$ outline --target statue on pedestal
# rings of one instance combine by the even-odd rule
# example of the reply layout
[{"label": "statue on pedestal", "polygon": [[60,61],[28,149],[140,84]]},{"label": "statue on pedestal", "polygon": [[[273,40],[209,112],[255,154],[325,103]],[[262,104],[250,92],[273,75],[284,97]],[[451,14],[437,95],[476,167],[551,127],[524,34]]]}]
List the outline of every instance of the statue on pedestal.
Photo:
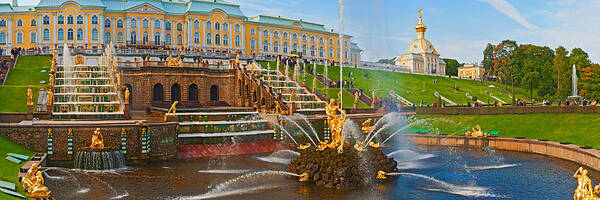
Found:
[{"label": "statue on pedestal", "polygon": [[[346,113],[341,109],[338,106],[335,100],[336,99],[331,99],[329,104],[326,106],[327,122],[330,132],[331,130],[332,139],[331,143],[329,145],[330,148],[334,148],[338,147],[339,152],[342,148],[343,144],[341,144],[341,139],[342,141],[341,134],[343,125],[347,117]],[[340,113],[342,117],[338,116],[338,112]]]},{"label": "statue on pedestal", "polygon": [[48,89],[47,96],[47,105],[50,106],[53,104],[53,90],[51,87]]},{"label": "statue on pedestal", "polygon": [[44,185],[44,179],[42,175],[42,172],[40,171],[41,167],[39,167],[37,163],[34,163],[29,169],[26,174],[21,181],[22,185],[24,189],[29,195],[31,199],[39,199],[50,198],[50,195],[51,191],[45,186]]},{"label": "statue on pedestal", "polygon": [[592,187],[592,183],[591,179],[587,176],[588,171],[582,167],[581,167],[574,173],[573,178],[577,179],[578,185],[574,192],[574,200],[600,200],[598,196],[600,192],[600,184],[594,187]]},{"label": "statue on pedestal", "polygon": [[27,89],[27,104],[28,106],[32,106],[33,104],[33,94],[30,84]]},{"label": "statue on pedestal", "polygon": [[130,92],[128,88],[126,88],[124,95],[125,102],[123,103],[128,104],[129,104]]},{"label": "statue on pedestal", "polygon": [[104,149],[103,137],[101,133],[100,132],[100,128],[97,128],[92,135],[92,137],[91,144],[89,148],[96,149]]}]

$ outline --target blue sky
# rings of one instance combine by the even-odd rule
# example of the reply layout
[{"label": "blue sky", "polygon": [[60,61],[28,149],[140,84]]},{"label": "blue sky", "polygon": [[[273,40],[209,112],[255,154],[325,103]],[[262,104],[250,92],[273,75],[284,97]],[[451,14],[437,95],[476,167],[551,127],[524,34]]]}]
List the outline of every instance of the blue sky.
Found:
[{"label": "blue sky", "polygon": [[[404,51],[412,40],[416,38],[414,27],[418,20],[418,9],[424,9],[424,22],[428,27],[426,38],[432,42],[442,57],[454,58],[462,62],[479,62],[482,58],[482,52],[487,43],[497,43],[505,39],[515,40],[520,44],[533,44],[547,46],[554,48],[561,45],[569,49],[580,47],[590,54],[590,58],[595,62],[600,61],[600,6],[599,0],[421,0],[344,0],[344,21],[343,31],[347,34],[354,35],[354,40],[364,50],[362,60],[375,61],[381,58],[391,58]],[[328,28],[338,29],[339,23],[338,0],[226,0],[240,5],[244,13],[249,17],[261,14],[277,15],[302,19],[323,24]],[[19,0],[20,4],[36,4],[35,0]]]}]

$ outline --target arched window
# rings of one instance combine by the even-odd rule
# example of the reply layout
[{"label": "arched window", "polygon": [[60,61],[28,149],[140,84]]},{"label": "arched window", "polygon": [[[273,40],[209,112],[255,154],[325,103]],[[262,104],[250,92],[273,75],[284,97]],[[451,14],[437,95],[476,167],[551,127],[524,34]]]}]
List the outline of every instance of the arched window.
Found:
[{"label": "arched window", "polygon": [[59,15],[57,19],[57,23],[60,24],[64,24],[64,16],[60,15]]},{"label": "arched window", "polygon": [[235,38],[235,46],[238,47],[240,46],[240,38],[241,37],[237,36]]},{"label": "arched window", "polygon": [[94,24],[98,24],[98,17],[95,15],[94,14],[91,18],[91,23]]},{"label": "arched window", "polygon": [[79,24],[83,24],[83,16],[82,15],[78,15],[76,19],[78,25]]},{"label": "arched window", "polygon": [[133,27],[137,27],[137,20],[135,19],[133,19],[129,22],[131,23],[130,26]]},{"label": "arched window", "polygon": [[171,102],[180,101],[181,101],[181,95],[180,91],[181,91],[179,84],[173,84],[171,87]]},{"label": "arched window", "polygon": [[188,89],[188,101],[193,102],[197,102],[198,100],[198,86],[195,84],[191,84]]},{"label": "arched window", "polygon": [[323,55],[323,47],[319,47],[319,57],[323,57],[324,53]]},{"label": "arched window", "polygon": [[165,43],[166,45],[170,45],[171,43],[171,34],[167,33],[165,36]]},{"label": "arched window", "polygon": [[108,19],[106,19],[104,23],[104,27],[108,28],[111,27],[111,21]]},{"label": "arched window", "polygon": [[64,40],[64,31],[62,28],[58,30],[57,33],[57,39],[60,40]]},{"label": "arched window", "polygon": [[219,101],[219,89],[217,85],[212,85],[210,88],[210,101]]},{"label": "arched window", "polygon": [[263,32],[263,36],[268,37],[269,35],[268,31],[266,30],[264,31]]},{"label": "arched window", "polygon": [[219,34],[215,34],[215,45],[220,45],[221,41],[220,35]]},{"label": "arched window", "polygon": [[153,86],[153,93],[152,100],[155,102],[160,102],[164,101],[164,97],[163,86],[160,84],[158,83]]},{"label": "arched window", "polygon": [[315,40],[314,36],[311,36],[311,42],[313,42],[314,44]]},{"label": "arched window", "polygon": [[165,22],[165,29],[167,30],[171,30],[171,23],[169,22]]},{"label": "arched window", "polygon": [[255,39],[251,39],[250,43],[251,49],[251,50],[255,50],[256,48],[256,43]]},{"label": "arched window", "polygon": [[144,31],[142,37],[142,44],[148,44],[149,40],[149,36],[147,31]]},{"label": "arched window", "polygon": [[23,42],[23,34],[22,32],[18,32],[17,35],[17,40],[16,38],[17,44],[22,44]]},{"label": "arched window", "polygon": [[6,20],[0,20],[0,25],[1,27],[5,27],[6,25]]},{"label": "arched window", "polygon": [[228,31],[228,23],[224,23],[223,26],[223,31]]},{"label": "arched window", "polygon": [[288,36],[287,32],[284,32],[283,35],[284,38],[288,38]]},{"label": "arched window", "polygon": [[148,28],[149,26],[149,21],[147,19],[143,19],[142,23],[142,27],[144,28]]},{"label": "arched window", "polygon": [[250,32],[251,35],[255,35],[255,30],[253,27]]},{"label": "arched window", "polygon": [[180,34],[178,34],[177,37],[177,45],[182,45],[183,43],[182,39],[182,35]]},{"label": "arched window", "polygon": [[43,17],[43,24],[46,25],[50,24],[50,20],[49,15],[48,17],[47,15]]},{"label": "arched window", "polygon": [[212,44],[212,35],[209,33],[207,33],[206,36],[206,43],[208,44]]},{"label": "arched window", "polygon": [[335,49],[331,48],[329,50],[329,57],[332,58],[334,57],[334,50]]},{"label": "arched window", "polygon": [[206,30],[211,30],[212,24],[210,21],[207,21],[205,26]]},{"label": "arched window", "polygon": [[283,53],[287,54],[288,52],[288,44],[289,43],[285,42],[283,44]]},{"label": "arched window", "polygon": [[123,28],[123,21],[122,20],[118,20],[117,23],[117,28]]},{"label": "arched window", "polygon": [[43,37],[44,41],[46,41],[50,40],[50,33],[49,29],[44,29],[43,32]]},{"label": "arched window", "polygon": [[182,27],[184,26],[180,23],[178,23],[177,26],[177,31],[181,31],[184,29]]},{"label": "arched window", "polygon": [[98,30],[94,28],[92,31],[92,40],[98,40]]},{"label": "arched window", "polygon": [[263,43],[263,51],[268,52],[269,50],[269,42],[266,40],[264,40]]},{"label": "arched window", "polygon": [[160,36],[161,38],[161,33],[159,32],[155,32],[154,35],[154,40],[153,40],[155,45],[157,46],[161,45],[161,40]]},{"label": "arched window", "polygon": [[303,44],[302,47],[302,54],[303,56],[307,55],[307,48],[306,44]]},{"label": "arched window", "polygon": [[197,21],[196,19],[193,24],[193,25],[195,29],[199,29],[200,28],[199,23],[198,19]]},{"label": "arched window", "polygon": [[333,39],[329,39],[329,44],[333,44]]},{"label": "arched window", "polygon": [[321,38],[323,37],[319,38],[319,43],[323,43],[323,38]]},{"label": "arched window", "polygon": [[298,38],[297,34],[295,32],[292,37],[294,40],[297,40]]},{"label": "arched window", "polygon": [[236,24],[234,30],[236,33],[240,32],[240,25],[238,24]]},{"label": "arched window", "polygon": [[17,25],[19,27],[23,26],[23,22],[20,18],[19,20],[18,18]]},{"label": "arched window", "polygon": [[153,28],[160,28],[161,24],[162,23],[158,20],[155,20],[154,23]]},{"label": "arched window", "polygon": [[195,34],[194,32],[194,42],[195,44],[199,44],[200,43],[200,39],[199,34],[197,31]]},{"label": "arched window", "polygon": [[32,44],[38,43],[37,42],[37,35],[35,31],[32,31],[30,34],[30,40]]},{"label": "arched window", "polygon": [[215,22],[215,30],[218,30],[216,31],[220,30],[220,23],[219,22]]},{"label": "arched window", "polygon": [[105,31],[104,39],[104,43],[110,43],[112,41],[111,34],[111,33],[107,31],[106,33]]},{"label": "arched window", "polygon": [[116,37],[117,43],[123,43],[123,33],[121,32],[117,32],[117,39]]},{"label": "arched window", "polygon": [[76,37],[77,35],[77,40],[83,40],[83,31],[81,28],[77,30],[77,34]]},{"label": "arched window", "polygon": [[298,44],[296,43],[294,43],[292,49],[292,53],[297,53],[298,51]]},{"label": "arched window", "polygon": [[6,41],[7,38],[6,37],[6,32],[0,32],[0,44],[4,44],[8,43]]},{"label": "arched window", "polygon": [[279,45],[278,41],[274,41],[273,44],[273,52],[277,53],[279,50]]},{"label": "arched window", "polygon": [[223,44],[224,46],[228,46],[229,44],[228,39],[229,41],[228,36],[229,35],[225,34],[223,36]]},{"label": "arched window", "polygon": [[305,41],[307,40],[307,36],[305,34],[302,36],[302,40]]},{"label": "arched window", "polygon": [[315,46],[311,46],[311,56],[313,56],[314,58],[315,54]]},{"label": "arched window", "polygon": [[67,18],[67,24],[73,24],[74,22],[74,17],[71,15],[70,14]]},{"label": "arched window", "polygon": [[137,44],[137,35],[135,31],[132,31],[130,35],[130,40],[131,44]]},{"label": "arched window", "polygon": [[74,38],[74,33],[73,29],[69,28],[71,29],[68,29],[67,34],[67,40],[73,40]]}]

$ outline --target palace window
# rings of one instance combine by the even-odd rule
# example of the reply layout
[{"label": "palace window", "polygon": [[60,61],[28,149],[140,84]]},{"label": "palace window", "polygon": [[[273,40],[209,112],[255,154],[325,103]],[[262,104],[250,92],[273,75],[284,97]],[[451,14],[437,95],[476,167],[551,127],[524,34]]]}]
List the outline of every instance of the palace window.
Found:
[{"label": "palace window", "polygon": [[49,29],[44,29],[43,32],[43,37],[44,41],[46,41],[50,40],[50,33]]},{"label": "palace window", "polygon": [[344,51],[344,59],[348,59],[348,51]]},{"label": "palace window", "polygon": [[285,42],[283,44],[283,53],[286,54],[288,53],[288,44],[289,43]]},{"label": "palace window", "polygon": [[30,39],[32,44],[38,43],[37,42],[37,37],[36,32],[33,32],[33,30],[30,34]]},{"label": "palace window", "polygon": [[264,40],[263,43],[263,50],[264,52],[268,52],[269,50],[269,44],[267,40]]},{"label": "palace window", "polygon": [[251,39],[250,43],[251,49],[251,50],[255,50],[256,48],[256,40],[255,39]]},{"label": "palace window", "polygon": [[131,32],[130,36],[130,40],[131,44],[137,44],[137,36],[135,31]]},{"label": "palace window", "polygon": [[160,28],[161,24],[162,23],[158,20],[155,20],[154,23],[153,28]]},{"label": "palace window", "polygon": [[284,32],[283,35],[284,38],[288,38],[288,36],[287,32]]},{"label": "palace window", "polygon": [[155,32],[154,35],[154,45],[158,45],[156,46],[160,45],[160,36],[161,38],[160,32]]},{"label": "palace window", "polygon": [[171,30],[171,23],[170,22],[166,22],[165,25],[165,29],[167,30]]},{"label": "palace window", "polygon": [[224,46],[228,46],[229,45],[228,42],[228,36],[229,35],[225,34],[223,36],[223,44]]},{"label": "palace window", "polygon": [[149,40],[149,36],[147,31],[144,31],[142,35],[142,44],[148,44]]},{"label": "palace window", "polygon": [[197,21],[196,19],[193,23],[193,25],[195,29],[199,29],[200,28],[199,23],[198,19]]},{"label": "palace window", "polygon": [[319,38],[319,43],[323,43],[323,38],[321,38],[323,37]]},{"label": "palace window", "polygon": [[182,39],[182,35],[180,34],[178,34],[177,37],[177,45],[182,45],[183,43]]},{"label": "palace window", "polygon": [[43,19],[43,24],[47,25],[50,24],[50,20],[49,16],[44,16]]},{"label": "palace window", "polygon": [[60,15],[59,15],[57,19],[57,23],[60,24],[64,24],[64,16]]},{"label": "palace window", "polygon": [[60,40],[64,40],[64,31],[62,28],[58,30],[57,35],[57,39]]},{"label": "palace window", "polygon": [[220,39],[220,35],[219,34],[215,34],[215,45],[220,45],[221,41]]},{"label": "palace window", "polygon": [[94,24],[98,24],[98,17],[95,15],[94,14],[91,18],[91,23]]},{"label": "palace window", "polygon": [[83,24],[83,16],[82,15],[78,15],[76,19],[77,24]]},{"label": "palace window", "polygon": [[69,15],[67,18],[67,24],[73,24],[74,23],[74,19],[73,16]]},{"label": "palace window", "polygon": [[311,56],[313,56],[314,58],[315,54],[315,46],[311,46]]},{"label": "palace window", "polygon": [[83,40],[83,31],[81,28],[77,30],[77,40]]},{"label": "palace window", "polygon": [[311,42],[313,42],[314,44],[315,40],[314,36],[311,36]]},{"label": "palace window", "polygon": [[206,36],[206,43],[208,44],[212,44],[212,35],[209,33],[207,33]]},{"label": "palace window", "polygon": [[17,44],[22,44],[23,42],[23,33],[19,32],[18,34],[17,32],[17,38],[16,41],[17,39]]},{"label": "palace window", "polygon": [[268,31],[266,29],[263,33],[263,34],[264,37],[268,37],[269,35]]},{"label": "palace window", "polygon": [[237,33],[241,32],[240,31],[240,25],[238,24],[236,24],[234,29],[236,30],[233,30]]},{"label": "palace window", "polygon": [[297,40],[298,38],[297,34],[295,32],[292,37],[294,39],[292,40]]},{"label": "palace window", "polygon": [[148,28],[149,26],[149,21],[146,19],[145,18],[142,22],[142,27],[144,28]]},{"label": "palace window", "polygon": [[6,25],[6,21],[4,20],[0,20],[0,27],[5,27]]},{"label": "palace window", "polygon": [[302,40],[305,41],[307,40],[307,36],[305,35],[303,35]]},{"label": "palace window", "polygon": [[177,26],[177,31],[182,31],[183,27],[182,29],[183,25],[180,23],[178,23]]},{"label": "palace window", "polygon": [[294,43],[292,47],[292,51],[293,53],[297,53],[298,51],[298,44],[296,43]]},{"label": "palace window", "polygon": [[275,53],[279,52],[279,44],[276,40],[273,44],[273,52],[275,52]]},{"label": "palace window", "polygon": [[241,37],[237,36],[235,38],[235,46],[238,47],[240,46],[240,38]]},{"label": "palace window", "polygon": [[330,48],[329,53],[329,57],[332,58],[334,57],[334,49],[332,48]]},{"label": "palace window", "polygon": [[305,43],[303,46],[302,44],[302,54],[303,56],[307,55],[307,47]]},{"label": "palace window", "polygon": [[223,25],[223,29],[224,31],[228,31],[228,23],[224,23]]},{"label": "palace window", "polygon": [[98,40],[98,30],[94,28],[92,31],[92,40],[94,41]]},{"label": "palace window", "polygon": [[215,22],[215,30],[219,31],[220,29],[220,23],[219,22]]},{"label": "palace window", "polygon": [[250,32],[251,35],[255,35],[255,30],[253,27]]},{"label": "palace window", "polygon": [[207,21],[206,24],[205,28],[207,29],[205,30],[211,30],[212,24],[210,21]]},{"label": "palace window", "polygon": [[117,35],[116,39],[117,43],[123,43],[123,33],[121,32],[117,32]]},{"label": "palace window", "polygon": [[137,20],[136,19],[132,19],[131,21],[131,25],[129,26],[133,27],[137,27]]},{"label": "palace window", "polygon": [[199,34],[197,31],[194,35],[194,42],[195,44],[199,44],[200,43],[200,39]]},{"label": "palace window", "polygon": [[6,32],[0,32],[0,44],[6,44],[6,38],[7,40],[6,36]]},{"label": "palace window", "polygon": [[274,32],[273,33],[273,37],[277,37],[275,38],[279,37],[279,33],[276,31]]},{"label": "palace window", "polygon": [[333,39],[329,39],[329,44],[333,45],[331,44],[333,44]]},{"label": "palace window", "polygon": [[21,19],[20,18],[17,22],[17,27],[19,27],[23,26],[23,23]]},{"label": "palace window", "polygon": [[168,32],[165,36],[165,43],[166,45],[170,45],[171,43],[171,36]]},{"label": "palace window", "polygon": [[111,33],[107,31],[106,33],[105,31],[104,39],[104,43],[111,43],[112,39],[111,37]]},{"label": "palace window", "polygon": [[122,20],[118,20],[117,23],[117,28],[123,28],[123,21]]},{"label": "palace window", "polygon": [[109,28],[110,26],[111,28],[111,21],[108,19],[106,19],[104,23],[105,23],[104,26],[105,27]]},{"label": "palace window", "polygon": [[323,57],[323,47],[320,47],[319,50],[319,57]]}]

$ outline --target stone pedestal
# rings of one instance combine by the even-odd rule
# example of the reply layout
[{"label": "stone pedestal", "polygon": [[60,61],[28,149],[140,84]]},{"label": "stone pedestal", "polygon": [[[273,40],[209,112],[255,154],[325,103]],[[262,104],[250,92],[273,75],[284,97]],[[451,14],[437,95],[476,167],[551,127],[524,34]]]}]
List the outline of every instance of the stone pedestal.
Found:
[{"label": "stone pedestal", "polygon": [[33,105],[27,105],[27,112],[26,119],[28,120],[32,120],[33,118]]},{"label": "stone pedestal", "polygon": [[125,119],[129,119],[131,118],[130,115],[130,107],[129,103],[125,103],[124,112],[124,117]]},{"label": "stone pedestal", "polygon": [[353,103],[353,108],[356,109],[358,108],[358,103],[356,102]]}]

